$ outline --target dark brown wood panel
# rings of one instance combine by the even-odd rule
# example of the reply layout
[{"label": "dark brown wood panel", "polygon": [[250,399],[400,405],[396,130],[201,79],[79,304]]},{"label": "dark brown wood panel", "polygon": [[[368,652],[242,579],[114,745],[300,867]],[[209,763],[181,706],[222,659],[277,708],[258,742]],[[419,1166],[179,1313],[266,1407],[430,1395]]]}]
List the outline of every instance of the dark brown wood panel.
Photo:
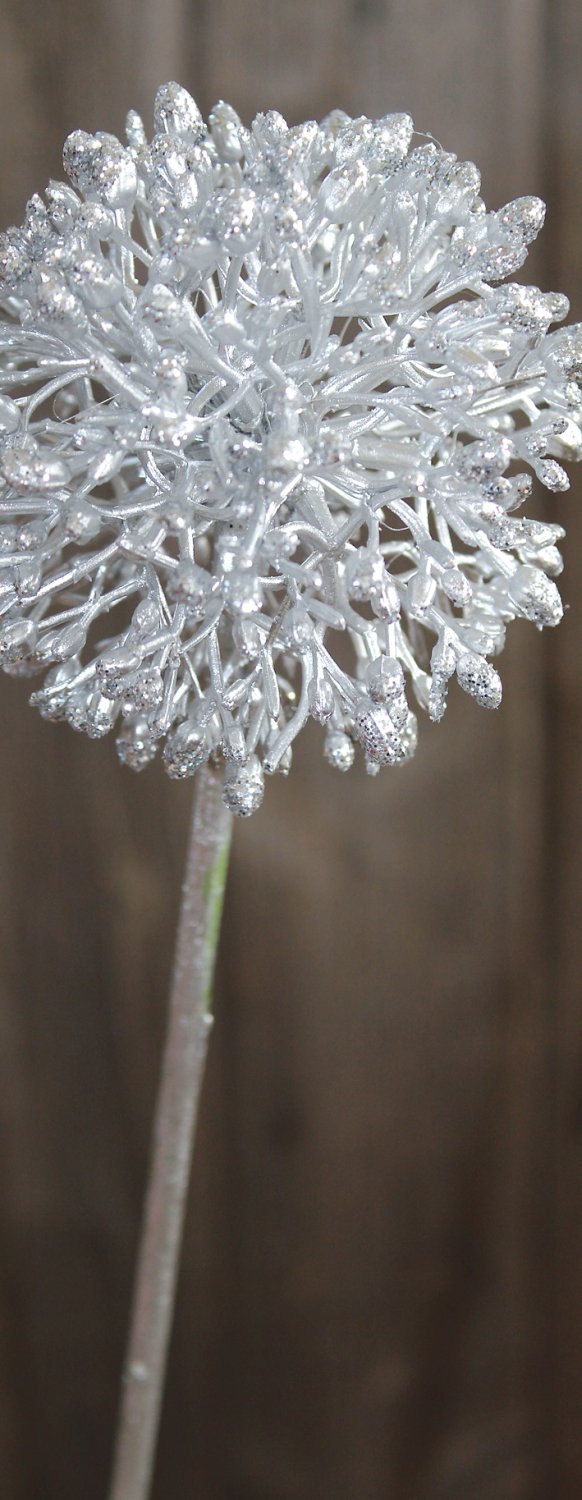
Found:
[{"label": "dark brown wood panel", "polygon": [[[496,717],[456,698],[440,728],[426,725],[415,764],[371,781],[358,772],[339,779],[322,763],[317,733],[306,737],[289,780],[273,779],[261,815],[237,829],[226,916],[218,1004],[196,1164],[157,1478],[164,1500],[195,1494],[218,1500],[576,1500],[582,1488],[580,1252],[578,1090],[579,694],[582,580],[575,509],[566,496],[551,507],[571,528],[567,583],[572,609],[555,642],[516,626],[504,661],[505,703]],[[2,1500],[95,1500],[104,1495],[190,796],[153,769],[137,779],[117,766],[113,749],[37,720],[20,684],[3,680],[0,821],[0,1467]],[[491,203],[530,191],[551,197],[552,223],[530,273],[574,292],[580,261],[580,22],[572,0],[317,0],[111,1],[96,7],[73,0],[4,0],[0,57],[1,218],[18,218],[27,195],[58,169],[62,137],[75,125],[119,129],[130,103],[149,113],[154,87],[173,74],[192,87],[204,108],[223,95],[246,114],[274,105],[295,120],[341,104],[354,113],[406,108],[447,146],[479,161]]]},{"label": "dark brown wood panel", "polygon": [[[549,1039],[555,1067],[554,1132],[556,1197],[553,1225],[554,1279],[551,1368],[559,1492],[567,1500],[577,1500],[582,1482],[582,1391],[581,1387],[582,1301],[579,1290],[582,1277],[582,940],[581,921],[582,676],[580,602],[582,595],[582,527],[580,515],[581,483],[575,479],[565,552],[568,610],[563,631],[548,643],[547,714],[551,747],[548,775],[549,840],[552,856],[546,867],[546,919],[550,926],[552,949],[548,999],[553,1025]],[[579,85],[582,50],[582,15],[578,5],[559,0],[547,36],[547,111],[548,195],[555,225],[548,271],[555,286],[562,280],[572,299],[572,314],[582,320],[582,116]]]}]

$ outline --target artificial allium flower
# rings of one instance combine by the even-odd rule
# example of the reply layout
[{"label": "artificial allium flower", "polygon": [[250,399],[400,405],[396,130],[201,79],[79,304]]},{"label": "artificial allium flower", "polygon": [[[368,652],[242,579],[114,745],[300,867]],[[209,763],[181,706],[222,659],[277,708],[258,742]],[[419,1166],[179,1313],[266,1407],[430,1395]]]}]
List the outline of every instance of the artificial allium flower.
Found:
[{"label": "artificial allium flower", "polygon": [[158,92],[152,143],[135,113],[128,117],[126,147],[109,134],[69,136],[63,157],[70,186],[53,183],[1,242],[0,409],[0,656],[6,671],[26,674],[49,668],[33,699],[43,713],[98,737],[117,727],[119,756],[138,771],[162,748],[170,776],[190,776],[209,756],[225,762],[225,798],[236,813],[249,814],[263,799],[263,771],[288,770],[292,743],[310,715],[326,726],[325,753],[334,766],[346,770],[361,745],[370,772],[413,755],[417,729],[411,698],[439,720],[452,678],[484,708],[499,705],[502,682],[488,658],[501,652],[507,621],[523,616],[542,626],[560,621],[558,526],[518,518],[532,482],[525,463],[551,491],[569,485],[560,457],[581,457],[582,327],[548,333],[569,311],[566,297],[503,281],[520,267],[545,215],[539,198],[524,198],[487,214],[475,166],[415,137],[407,114],[351,120],[343,111],[290,129],[278,113],[259,115],[247,130],[229,105],[218,103],[206,126],[191,96],[173,83]]}]

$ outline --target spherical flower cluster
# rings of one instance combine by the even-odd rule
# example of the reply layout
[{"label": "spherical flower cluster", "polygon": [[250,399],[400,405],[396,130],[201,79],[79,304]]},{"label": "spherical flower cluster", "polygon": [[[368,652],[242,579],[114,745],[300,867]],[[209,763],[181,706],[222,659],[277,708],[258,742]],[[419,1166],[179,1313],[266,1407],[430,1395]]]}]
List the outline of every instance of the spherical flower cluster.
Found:
[{"label": "spherical flower cluster", "polygon": [[563,612],[553,577],[560,572],[559,527],[519,517],[534,472],[551,491],[569,485],[560,459],[582,456],[582,329],[548,332],[569,311],[566,297],[503,281],[520,267],[545,215],[541,200],[528,197],[486,213],[476,168],[418,137],[407,114],[353,120],[341,111],[290,129],[275,111],[258,116],[249,130],[224,102],[214,108],[207,127],[187,92],[171,83],[157,93],[152,142],[135,113],[128,116],[126,146],[109,134],[69,136],[63,156],[70,186],[54,182],[28,204],[24,224],[1,237],[0,249],[0,662],[12,674],[46,673],[32,699],[47,718],[62,718],[97,738],[115,727],[120,757],[139,771],[161,748],[168,773],[182,779],[210,758],[225,763],[225,801],[237,813],[249,814],[262,800],[264,771],[288,770],[293,741],[310,716],[325,726],[325,754],[342,771],[360,745],[370,772],[411,757],[417,730],[412,700],[440,719],[452,678],[484,708],[499,705],[501,680],[488,658],[501,652],[507,623],[517,616],[555,626]]}]

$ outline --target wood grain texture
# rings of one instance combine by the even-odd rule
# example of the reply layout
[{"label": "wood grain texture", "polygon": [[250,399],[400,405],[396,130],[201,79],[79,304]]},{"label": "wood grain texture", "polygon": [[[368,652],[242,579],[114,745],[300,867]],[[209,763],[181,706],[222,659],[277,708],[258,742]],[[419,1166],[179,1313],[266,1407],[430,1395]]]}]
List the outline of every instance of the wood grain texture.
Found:
[{"label": "wood grain texture", "polygon": [[[561,639],[548,642],[548,717],[551,724],[551,763],[548,768],[548,807],[552,854],[551,868],[547,868],[547,910],[553,981],[550,998],[553,1027],[551,1039],[554,1074],[554,1178],[556,1185],[552,1227],[553,1289],[551,1364],[557,1483],[566,1500],[578,1500],[582,1470],[582,1440],[580,1371],[582,1340],[582,1303],[579,1292],[582,1264],[582,941],[580,918],[582,770],[582,666],[576,606],[582,590],[582,528],[579,506],[582,488],[578,478],[575,484],[565,553],[570,607]],[[582,183],[580,161],[582,134],[578,64],[582,55],[582,17],[578,6],[559,1],[547,39],[547,153],[549,205],[556,225],[549,258],[549,272],[555,284],[562,278],[571,295],[573,316],[582,318]]]},{"label": "wood grain texture", "polygon": [[[551,508],[569,527],[569,618],[551,643],[516,625],[504,660],[505,703],[494,717],[456,699],[438,729],[425,724],[417,760],[401,772],[337,779],[321,761],[318,734],[307,735],[289,781],[272,780],[263,812],[237,831],[227,906],[218,1006],[197,1156],[157,1476],[163,1500],[198,1494],[208,1500],[577,1500],[582,1487],[582,1334],[579,1110],[580,646],[582,635],[582,534],[567,496]],[[137,779],[117,766],[113,750],[37,720],[20,684],[5,680],[2,692],[0,836],[0,1467],[2,1500],[97,1500],[104,1495],[190,796],[153,768]],[[193,88],[205,110],[222,95],[246,113],[276,105],[294,121],[341,104],[353,113],[408,109],[447,146],[480,162],[490,202],[533,191],[551,198],[552,222],[529,274],[574,292],[581,253],[579,64],[582,34],[572,0],[320,0],[108,1],[96,8],[73,0],[3,0],[0,105],[3,219],[18,218],[28,193],[58,172],[61,139],[73,125],[119,129],[129,103],[147,111],[154,88],[172,74]]]}]

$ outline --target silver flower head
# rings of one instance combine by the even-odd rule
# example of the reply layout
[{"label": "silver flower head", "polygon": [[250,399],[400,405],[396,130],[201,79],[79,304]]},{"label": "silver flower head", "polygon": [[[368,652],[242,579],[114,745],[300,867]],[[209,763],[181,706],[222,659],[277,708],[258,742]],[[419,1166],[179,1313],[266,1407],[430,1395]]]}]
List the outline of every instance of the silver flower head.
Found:
[{"label": "silver flower head", "polygon": [[215,106],[207,126],[187,91],[170,83],[157,94],[152,142],[134,112],[127,117],[127,146],[108,134],[72,133],[63,150],[69,185],[53,182],[0,243],[0,661],[12,674],[46,673],[32,700],[43,714],[99,737],[116,728],[120,759],[140,771],[160,748],[170,777],[188,777],[207,759],[224,762],[227,805],[246,816],[262,801],[264,772],[289,769],[293,741],[311,715],[325,727],[325,755],[344,771],[360,746],[370,772],[409,760],[416,746],[415,702],[439,720],[451,679],[486,709],[499,705],[502,685],[494,665],[510,620],[523,616],[541,627],[560,621],[558,526],[519,517],[534,472],[550,491],[569,486],[560,459],[582,457],[582,326],[549,332],[569,311],[566,297],[504,280],[520,268],[545,215],[540,199],[526,197],[487,213],[476,168],[414,133],[409,115],[352,119],[340,111],[290,129],[278,113],[259,114],[248,130],[225,102]]}]

